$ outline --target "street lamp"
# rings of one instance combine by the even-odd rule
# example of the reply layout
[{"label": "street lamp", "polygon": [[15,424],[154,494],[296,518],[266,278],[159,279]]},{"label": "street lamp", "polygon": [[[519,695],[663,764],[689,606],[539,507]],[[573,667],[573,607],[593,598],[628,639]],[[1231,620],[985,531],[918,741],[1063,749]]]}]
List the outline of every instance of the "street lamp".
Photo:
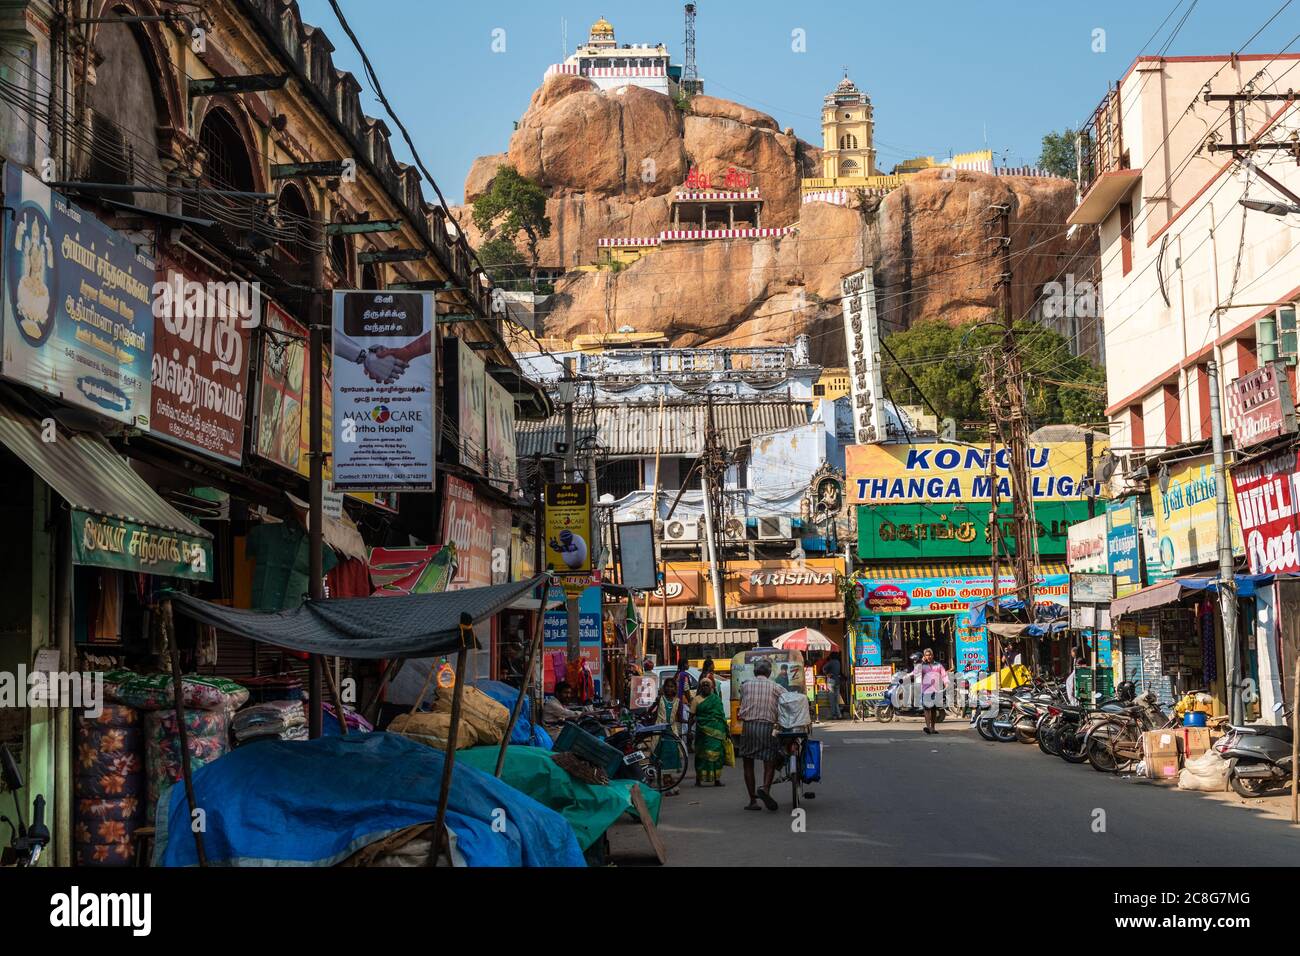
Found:
[{"label": "street lamp", "polygon": [[1300,213],[1300,205],[1282,202],[1246,199],[1242,199],[1238,202],[1248,209],[1278,216],[1285,216],[1289,214]]}]

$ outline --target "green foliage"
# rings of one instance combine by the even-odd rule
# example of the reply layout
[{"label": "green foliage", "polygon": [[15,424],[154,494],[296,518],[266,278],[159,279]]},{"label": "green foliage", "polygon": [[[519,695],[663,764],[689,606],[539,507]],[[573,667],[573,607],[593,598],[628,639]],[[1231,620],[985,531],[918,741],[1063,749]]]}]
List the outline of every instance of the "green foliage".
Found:
[{"label": "green foliage", "polygon": [[1060,133],[1052,132],[1042,136],[1042,146],[1038,163],[1039,168],[1059,176],[1076,181],[1078,177],[1077,160],[1077,131],[1067,128]]},{"label": "green foliage", "polygon": [[546,195],[539,184],[520,175],[514,167],[507,165],[499,168],[489,190],[475,199],[473,205],[473,219],[476,226],[490,239],[500,236],[511,240],[521,232],[525,233],[533,268],[538,264],[537,246],[540,239],[550,236],[551,221],[546,214]]},{"label": "green foliage", "polygon": [[530,271],[527,259],[510,238],[499,236],[482,244],[477,250],[478,257],[495,284],[508,291],[525,291],[530,287],[529,280]]},{"label": "green foliage", "polygon": [[[988,420],[989,414],[983,403],[981,351],[1000,343],[1003,335],[998,328],[973,322],[954,326],[936,318],[916,322],[911,328],[888,336],[886,340],[898,363],[885,356],[884,377],[887,395],[899,404],[925,405],[924,400],[903,372],[902,365],[942,417],[953,417],[958,423]],[[1095,423],[1104,420],[1104,371],[1086,359],[1072,356],[1066,339],[1057,332],[1024,321],[1016,326],[1021,362],[1027,382],[1031,425]]]}]

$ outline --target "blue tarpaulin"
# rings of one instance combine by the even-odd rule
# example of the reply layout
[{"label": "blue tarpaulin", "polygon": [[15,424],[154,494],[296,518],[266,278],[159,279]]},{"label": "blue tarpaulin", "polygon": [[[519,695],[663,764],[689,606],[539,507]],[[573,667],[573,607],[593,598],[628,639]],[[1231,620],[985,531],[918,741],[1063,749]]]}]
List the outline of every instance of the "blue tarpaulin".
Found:
[{"label": "blue tarpaulin", "polygon": [[[510,743],[538,747],[548,750],[553,749],[553,742],[547,731],[537,724],[531,722],[531,701],[525,697],[519,716],[511,734]],[[480,680],[474,686],[508,709],[513,709],[520,692],[517,688],[501,681],[487,680]]]},{"label": "blue tarpaulin", "polygon": [[[394,832],[435,819],[444,761],[442,752],[391,733],[369,733],[302,741],[265,741],[239,748],[193,772],[197,805],[206,812],[204,846],[210,866],[331,866]],[[584,866],[584,858],[571,828],[561,815],[490,775],[458,762],[453,773],[446,818],[459,854],[469,866]],[[197,854],[183,785],[175,785],[160,797],[154,860],[155,866],[195,866]],[[493,832],[494,811],[504,809],[504,832]]]}]

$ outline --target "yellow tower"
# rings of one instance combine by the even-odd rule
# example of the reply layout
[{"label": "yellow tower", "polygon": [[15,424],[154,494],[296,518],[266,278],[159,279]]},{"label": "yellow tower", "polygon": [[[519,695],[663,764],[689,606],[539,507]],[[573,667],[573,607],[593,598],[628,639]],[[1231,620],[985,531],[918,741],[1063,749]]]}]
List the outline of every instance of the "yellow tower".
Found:
[{"label": "yellow tower", "polygon": [[602,16],[592,26],[589,33],[588,46],[599,48],[612,48],[616,47],[614,28],[612,24]]},{"label": "yellow tower", "polygon": [[834,180],[876,175],[875,152],[873,141],[873,109],[869,96],[858,89],[848,76],[847,72],[834,91],[825,97],[822,112],[823,146],[823,177]]}]

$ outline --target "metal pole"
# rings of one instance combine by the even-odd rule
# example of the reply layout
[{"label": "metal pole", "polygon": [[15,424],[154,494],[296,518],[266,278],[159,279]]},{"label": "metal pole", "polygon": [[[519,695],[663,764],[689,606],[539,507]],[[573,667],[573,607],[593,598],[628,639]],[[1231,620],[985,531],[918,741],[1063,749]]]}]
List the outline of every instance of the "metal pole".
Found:
[{"label": "metal pole", "polygon": [[[666,389],[660,392],[657,427],[658,434],[655,452],[655,470],[652,503],[652,531],[661,521],[659,514],[661,452],[663,443],[664,409]],[[667,562],[663,559],[661,570],[663,580],[664,606],[661,619],[662,644],[665,661],[667,657],[668,624],[666,610],[667,576]],[[646,639],[642,641],[644,655],[649,653],[648,628],[650,600],[651,595],[648,591],[645,599],[646,617]]]},{"label": "metal pole", "polygon": [[1216,499],[1221,612],[1224,650],[1224,667],[1230,723],[1239,725],[1243,720],[1237,649],[1237,623],[1238,611],[1227,492],[1227,477],[1219,392],[1217,363],[1210,359],[1206,364],[1209,382],[1213,459],[1216,478]]},{"label": "metal pole", "polygon": [[713,590],[716,628],[720,631],[724,629],[724,598],[715,531],[715,524],[713,491],[715,478],[714,471],[716,464],[716,434],[714,425],[712,395],[708,402],[708,427],[705,446],[705,461],[702,468],[704,512],[706,527],[708,557],[710,565]]},{"label": "metal pole", "polygon": [[[323,361],[324,339],[324,309],[322,289],[324,282],[323,225],[319,216],[313,221],[313,236],[319,248],[312,255],[312,290],[309,300],[309,373],[311,384],[309,417],[309,594],[312,601],[323,598],[323,392],[326,386]],[[320,738],[322,731],[323,664],[318,654],[310,657],[308,713],[309,738]]]},{"label": "metal pole", "polygon": [[[563,388],[564,393],[565,437],[565,482],[574,482],[576,471],[575,423],[574,407],[576,402],[576,389],[573,357],[565,357],[564,364]],[[566,660],[571,663],[578,661],[581,655],[579,601],[578,595],[566,588],[567,644]],[[587,542],[590,556],[591,542]],[[589,498],[588,505],[589,510],[592,503]]]}]

